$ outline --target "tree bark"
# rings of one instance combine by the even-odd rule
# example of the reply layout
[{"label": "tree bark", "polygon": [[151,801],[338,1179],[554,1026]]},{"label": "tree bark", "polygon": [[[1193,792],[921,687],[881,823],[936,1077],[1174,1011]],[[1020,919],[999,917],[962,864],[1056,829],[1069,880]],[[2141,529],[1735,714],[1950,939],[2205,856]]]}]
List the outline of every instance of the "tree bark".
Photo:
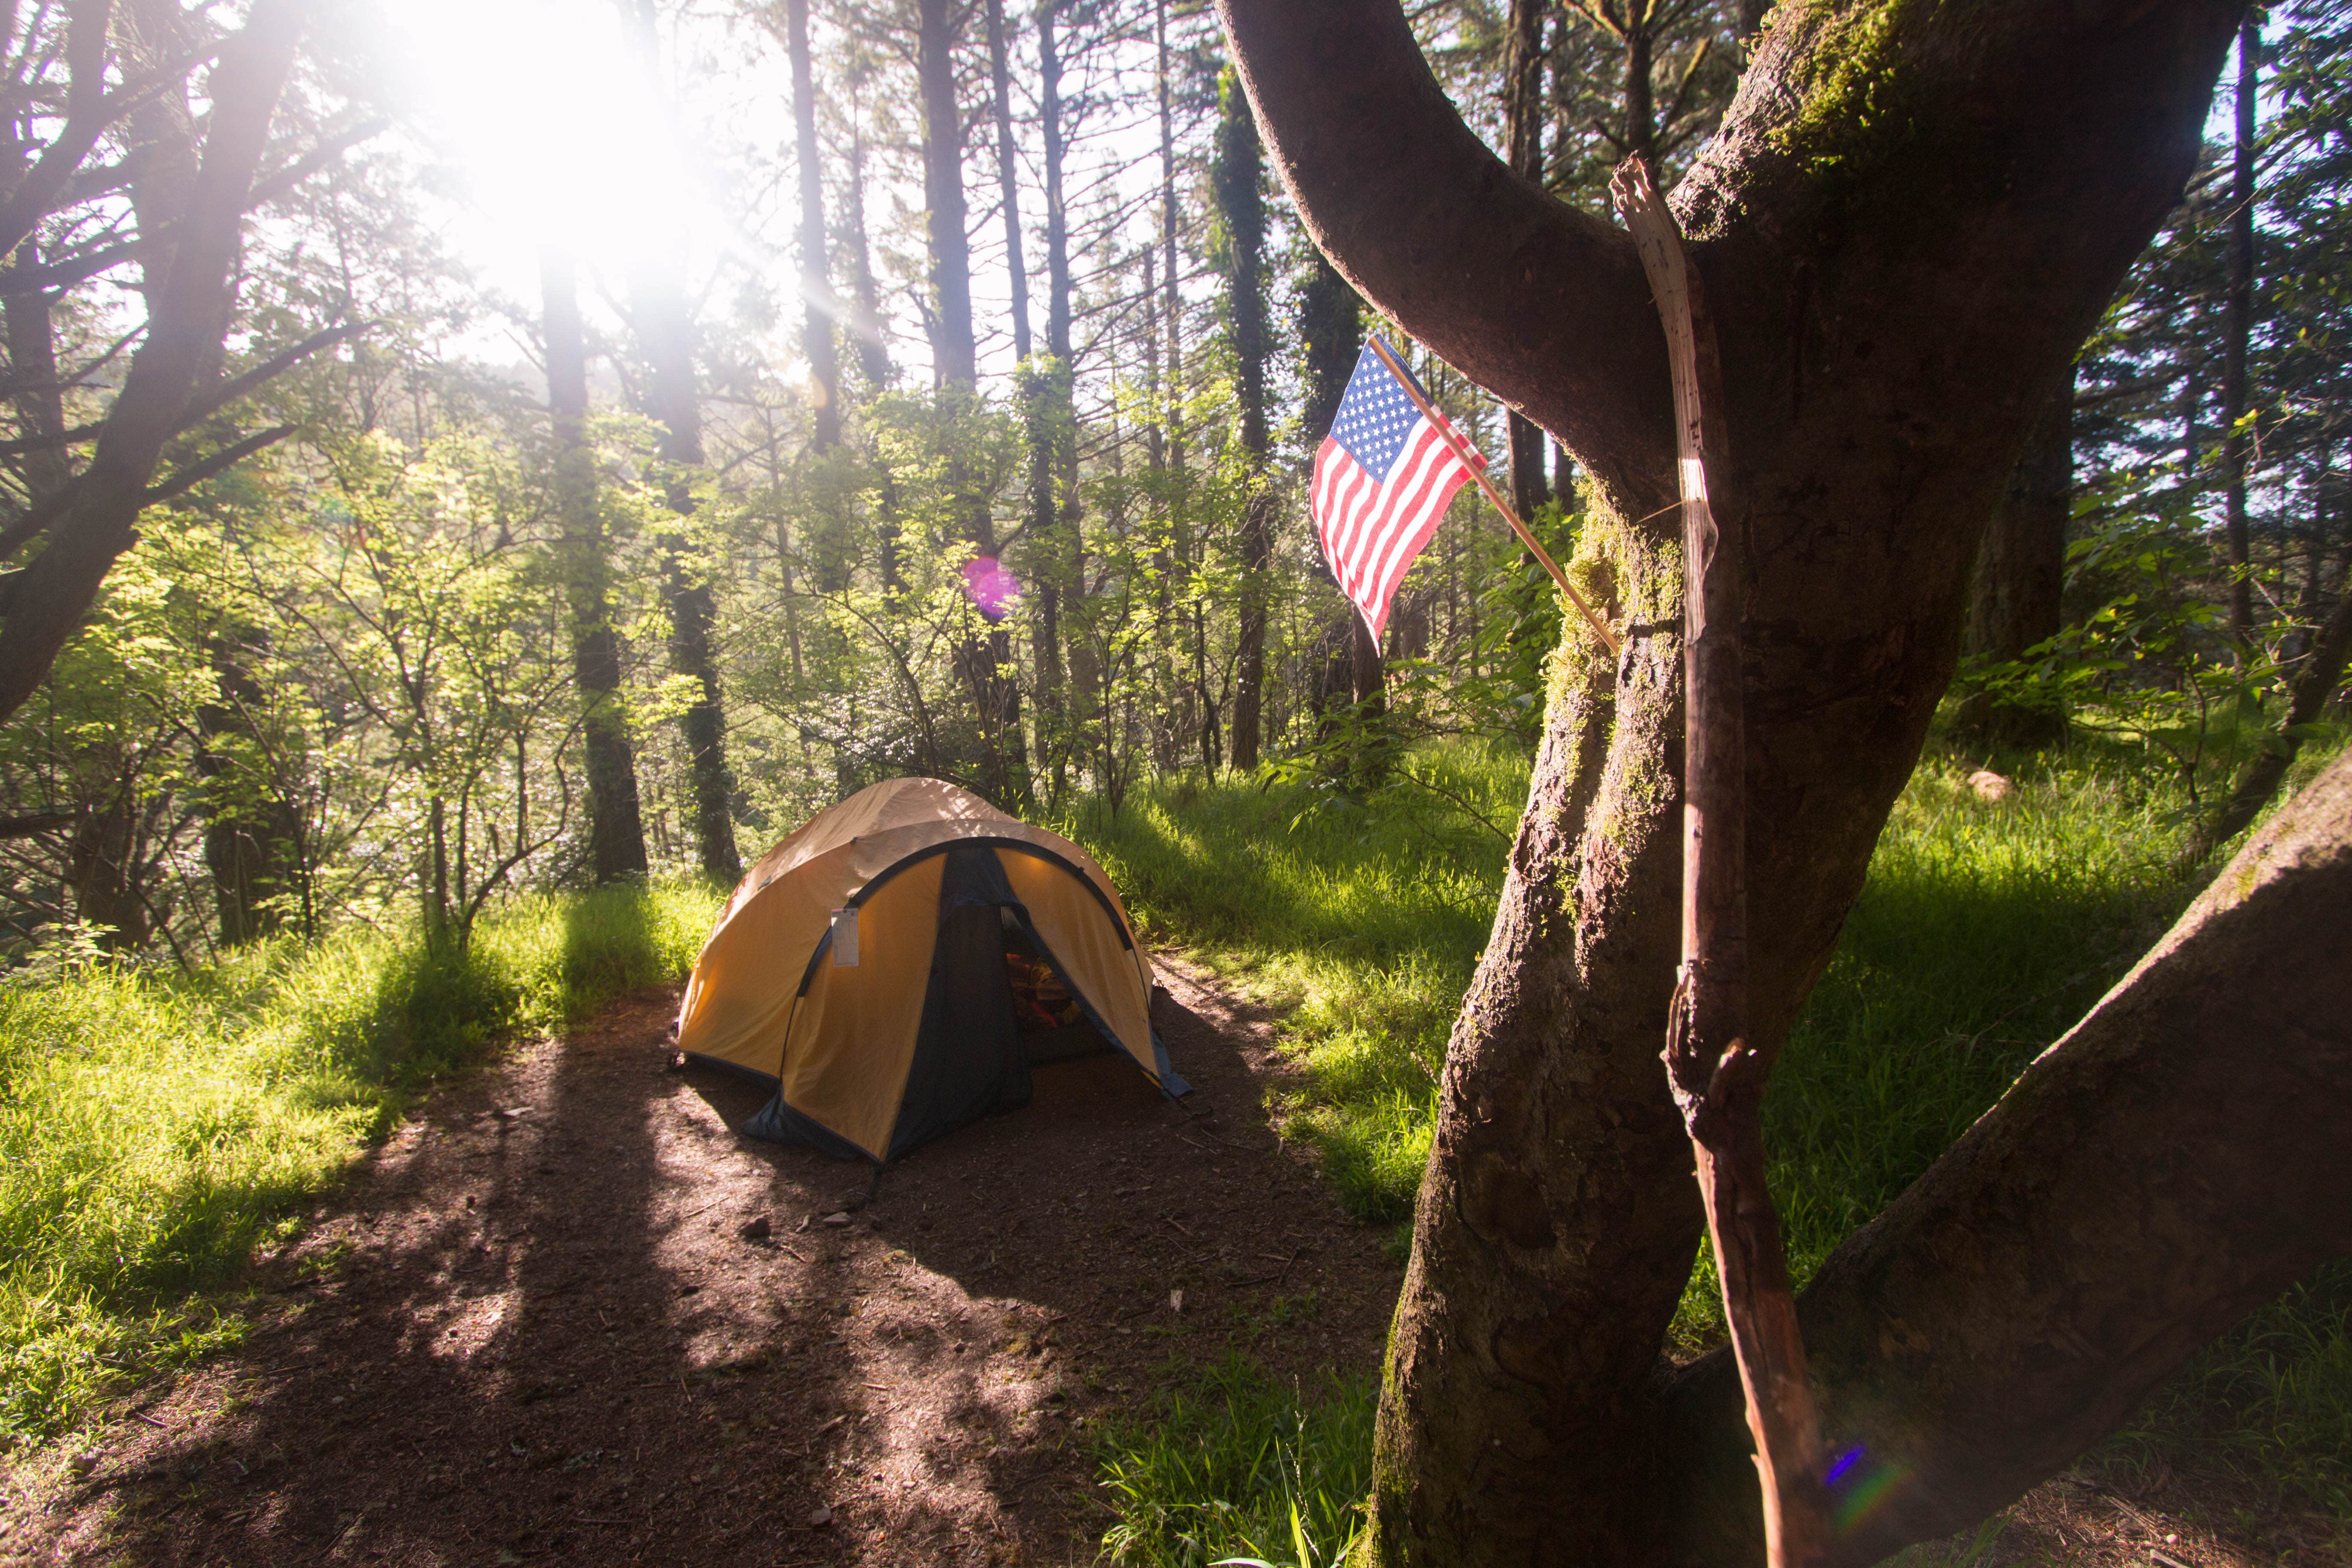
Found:
[{"label": "tree bark", "polygon": [[[2072,425],[2075,379],[2071,364],[2035,423],[1988,529],[1976,564],[1962,649],[1971,657],[1996,661],[2012,660],[2061,630],[2067,529],[2071,517],[2074,468]],[[1980,695],[1963,715],[1963,722],[1994,746],[2028,748],[2063,742],[2068,726],[2063,706],[1996,703]]]},{"label": "tree bark", "polygon": [[[962,177],[962,126],[955,77],[956,18],[950,0],[919,0],[918,77],[922,112],[922,143],[931,302],[929,324],[940,415],[950,422],[967,416],[976,398],[977,358],[971,291],[968,217]],[[1003,669],[1011,651],[1008,633],[995,628],[967,637],[953,656],[972,697],[982,750],[980,763],[990,796],[1009,805],[1027,791],[1017,689]],[[993,557],[998,552],[989,503],[965,461],[950,458],[946,482],[957,530],[980,555]]]},{"label": "tree bark", "polygon": [[[985,0],[985,23],[991,77],[1000,196],[1004,224],[1011,309],[1016,362],[1028,360],[1033,350],[1019,208],[1016,145],[1012,116],[1009,62],[1003,15],[1003,0]],[[1052,59],[1052,45],[1045,36],[1048,13],[1040,11],[1041,57]]]},{"label": "tree bark", "polygon": [[1235,684],[1231,704],[1231,757],[1234,767],[1247,773],[1258,766],[1275,496],[1266,488],[1269,440],[1265,402],[1266,325],[1264,279],[1265,210],[1262,193],[1264,165],[1255,121],[1238,79],[1230,75],[1221,85],[1221,117],[1213,185],[1223,227],[1228,319],[1235,361],[1238,439],[1244,461],[1244,493],[1239,531],[1240,584],[1237,598]]},{"label": "tree bark", "polygon": [[[2352,1113],[2352,966],[2342,963],[2343,931],[2352,928],[2352,755],[2345,755],[2277,813],[2141,963],[2021,1079],[1929,1173],[1831,1256],[1801,1298],[1800,1312],[1836,1447],[1860,1454],[1853,1495],[1884,1499],[1850,1513],[1831,1562],[1860,1568],[1914,1541],[1954,1531],[2011,1501],[2111,1430],[2201,1345],[2326,1259],[2352,1249],[2352,1145],[2337,1134]],[[1679,1563],[1716,1564],[1753,1559],[1753,1475],[1738,1454],[1737,1384],[1718,1354],[1681,1373],[1667,1399],[1683,1453],[1706,1456],[1677,1474],[1668,1500]]]},{"label": "tree bark", "polygon": [[[669,621],[668,658],[672,671],[692,682],[696,692],[680,719],[688,757],[698,861],[705,874],[731,883],[742,875],[732,822],[733,781],[727,759],[724,713],[713,638],[717,610],[712,588],[693,561],[686,535],[673,531],[661,535],[663,589]],[[648,409],[661,430],[659,455],[669,469],[665,498],[672,513],[683,521],[694,515],[693,476],[704,464],[690,319],[680,281],[669,267],[650,267],[640,272],[632,289],[636,334],[649,364]]]},{"label": "tree bark", "polygon": [[141,857],[137,798],[128,782],[117,780],[79,820],[68,847],[67,877],[74,891],[77,919],[100,931],[97,944],[106,952],[132,952],[143,946],[151,931],[145,907],[136,889]]},{"label": "tree bark", "polygon": [[[1313,237],[1361,293],[1434,352],[1557,436],[1587,469],[1591,507],[1575,563],[1627,637],[1613,666],[1578,637],[1555,654],[1548,721],[1491,938],[1452,1038],[1378,1425],[1371,1556],[1381,1563],[1658,1562],[1659,1412],[1650,1382],[1699,1236],[1689,1152],[1656,1059],[1675,966],[1682,578],[1668,513],[1677,494],[1664,347],[1630,240],[1608,225],[1552,200],[1496,160],[1451,110],[1398,7],[1331,0],[1220,0],[1273,157]],[[2148,8],[2120,0],[2061,10],[2010,0],[1958,19],[1936,7],[1790,8],[1763,37],[1724,128],[1674,196],[1718,323],[1738,510],[1718,525],[1745,531],[1751,1039],[1776,1046],[1825,962],[1955,663],[1969,562],[2032,419],[2193,166],[2211,85],[2240,12],[2220,0]],[[1900,94],[1900,114],[1864,114],[1879,91]]]},{"label": "tree bark", "polygon": [[[1546,58],[1542,28],[1549,7],[1545,0],[1511,0],[1506,45],[1505,75],[1505,113],[1507,161],[1513,171],[1540,187],[1544,183],[1543,131],[1548,119],[1543,93]],[[1550,496],[1544,470],[1544,432],[1531,421],[1515,410],[1506,412],[1511,500],[1519,517],[1531,523]]]},{"label": "tree bark", "polygon": [[1656,127],[1652,74],[1654,62],[1655,0],[1624,0],[1624,26],[1621,39],[1624,48],[1623,122],[1621,137],[1621,156],[1655,161]]},{"label": "tree bark", "polygon": [[[10,378],[22,385],[12,396],[25,435],[55,443],[26,453],[23,468],[30,502],[36,505],[57,495],[71,478],[71,458],[64,438],[67,428],[56,356],[51,300],[46,289],[10,293],[0,300],[0,312],[4,312]],[[14,264],[26,268],[37,264],[37,242],[29,238],[17,247]]]},{"label": "tree bark", "polygon": [[1172,62],[1168,37],[1168,0],[1155,0],[1156,89],[1160,154],[1160,220],[1162,310],[1165,319],[1165,360],[1164,416],[1167,427],[1167,467],[1181,477],[1184,469],[1182,326],[1179,242],[1180,213],[1176,191],[1177,163],[1172,114]]},{"label": "tree bark", "polygon": [[302,0],[257,0],[243,28],[224,45],[208,81],[212,102],[200,164],[193,174],[167,262],[155,266],[147,331],[131,361],[70,505],[58,518],[38,557],[6,584],[5,626],[0,626],[0,721],[14,713],[44,679],[58,652],[79,626],[115,560],[135,542],[134,526],[163,450],[203,379],[217,365],[232,305],[242,216],[280,89],[290,68],[307,8]]},{"label": "tree bark", "polygon": [[[222,946],[238,946],[279,930],[284,917],[274,902],[306,868],[300,865],[301,820],[267,771],[251,764],[267,757],[267,741],[256,721],[266,696],[246,664],[247,645],[226,628],[212,638],[210,658],[218,700],[197,708],[199,743],[194,761],[203,785],[204,857],[214,885],[217,929]],[[249,631],[244,636],[261,647],[261,633]]]},{"label": "tree bark", "polygon": [[[727,761],[724,710],[713,639],[717,606],[712,588],[689,554],[689,542],[681,531],[661,535],[665,599],[669,619],[668,656],[672,671],[692,682],[697,693],[681,717],[681,732],[688,750],[698,864],[704,875],[730,883],[741,878],[741,864],[733,828],[734,782]],[[693,479],[705,463],[691,315],[685,297],[682,252],[673,243],[638,267],[632,280],[635,332],[649,366],[648,411],[662,431],[658,452],[667,468],[666,498],[669,510],[682,521],[694,515]],[[652,82],[659,58],[651,0],[641,0],[630,13],[643,68]],[[656,85],[648,98],[667,116],[671,107]]]},{"label": "tree bark", "polygon": [[932,314],[929,321],[936,386],[971,391],[977,384],[976,347],[971,295],[968,221],[962,174],[962,129],[956,85],[951,0],[918,0],[918,74],[922,120],[922,151]]},{"label": "tree bark", "polygon": [[844,224],[858,312],[856,337],[860,371],[869,394],[891,384],[896,374],[883,334],[866,215],[865,148],[862,119],[853,102],[848,180],[844,195]]},{"label": "tree bark", "polygon": [[2231,205],[2227,245],[2227,294],[2225,302],[2222,387],[2224,408],[2223,456],[2226,555],[2232,575],[2227,598],[2229,633],[2242,649],[2252,633],[2252,595],[2245,574],[2250,563],[2247,488],[2250,443],[2242,424],[2249,410],[2248,362],[2252,327],[2254,282],[2253,267],[2256,141],[2261,41],[2259,21],[2250,13],[2239,30]]},{"label": "tree bark", "polygon": [[[1075,352],[1072,335],[1073,289],[1065,184],[1067,147],[1059,37],[1060,0],[1048,0],[1038,8],[1041,134],[1044,155],[1047,278],[1047,350],[1053,364],[1037,387],[1047,447],[1032,528],[1039,543],[1033,552],[1038,598],[1034,658],[1044,720],[1050,728],[1066,723],[1060,617],[1065,602],[1076,608],[1085,594],[1077,461],[1078,433],[1075,405]],[[1079,668],[1081,643],[1072,640],[1071,674],[1082,707],[1093,683]],[[1054,792],[1058,800],[1063,785],[1063,759],[1071,749],[1065,740],[1055,744]]]},{"label": "tree bark", "polygon": [[1622,163],[1612,189],[1638,246],[1664,326],[1674,387],[1683,530],[1685,721],[1681,956],[1664,1054],[1672,1091],[1688,1133],[1760,1478],[1762,1534],[1770,1568],[1810,1568],[1827,1550],[1820,1435],[1778,1222],[1768,1184],[1761,1108],[1779,1039],[1751,1036],[1748,1026],[1744,691],[1741,675],[1743,531],[1717,525],[1738,512],[1731,496],[1718,342],[1705,292],[1689,267],[1681,235],[1660,200],[1645,158]]},{"label": "tree bark", "polygon": [[810,449],[821,455],[839,445],[842,426],[839,365],[834,316],[836,306],[830,281],[808,21],[808,0],[785,0],[785,17],[793,101],[800,218],[797,239],[803,301],[803,347],[810,367],[812,417]]},{"label": "tree bark", "polygon": [[592,869],[597,887],[642,877],[648,871],[633,752],[621,697],[622,671],[618,635],[611,620],[608,565],[596,489],[593,455],[587,435],[588,399],[584,335],[577,305],[575,268],[570,256],[550,248],[541,255],[543,330],[554,445],[552,479],[575,682],[580,693],[588,787]]}]

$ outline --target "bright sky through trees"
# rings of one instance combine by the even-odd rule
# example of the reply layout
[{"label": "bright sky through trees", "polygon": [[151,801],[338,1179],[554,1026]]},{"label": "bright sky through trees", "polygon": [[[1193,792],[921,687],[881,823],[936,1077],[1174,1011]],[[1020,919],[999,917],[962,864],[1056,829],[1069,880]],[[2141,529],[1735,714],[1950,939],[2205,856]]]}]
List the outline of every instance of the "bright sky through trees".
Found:
[{"label": "bright sky through trees", "polygon": [[704,178],[655,91],[657,70],[635,49],[617,6],[591,0],[403,0],[386,9],[413,116],[409,127],[460,175],[469,247],[506,279],[535,267],[538,248],[550,243],[566,246],[592,268],[614,277],[657,248],[711,235],[717,223]]}]

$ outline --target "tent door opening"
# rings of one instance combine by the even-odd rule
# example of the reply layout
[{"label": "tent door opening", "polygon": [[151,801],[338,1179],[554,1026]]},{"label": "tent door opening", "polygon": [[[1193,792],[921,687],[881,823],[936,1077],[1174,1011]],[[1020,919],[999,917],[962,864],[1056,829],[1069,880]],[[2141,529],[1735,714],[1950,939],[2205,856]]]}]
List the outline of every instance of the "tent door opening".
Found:
[{"label": "tent door opening", "polygon": [[1003,959],[1024,1055],[1032,1068],[1115,1049],[1030,926],[1019,905],[999,908],[1003,934]]},{"label": "tent door opening", "polygon": [[1031,1068],[1113,1049],[1110,1040],[1032,926],[1024,906],[1015,899],[992,848],[970,847],[949,851],[941,884],[939,924],[925,1002],[906,1092],[890,1143],[889,1159],[959,1124],[1022,1108],[1031,1101]]}]

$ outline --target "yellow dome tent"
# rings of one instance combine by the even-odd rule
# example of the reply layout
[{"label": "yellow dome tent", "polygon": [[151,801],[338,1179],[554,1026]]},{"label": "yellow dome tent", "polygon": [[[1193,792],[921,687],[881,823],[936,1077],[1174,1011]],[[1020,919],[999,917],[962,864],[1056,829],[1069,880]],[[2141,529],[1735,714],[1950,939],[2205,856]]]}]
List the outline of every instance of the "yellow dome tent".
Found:
[{"label": "yellow dome tent", "polygon": [[885,1161],[974,1118],[1028,1103],[1031,1066],[1093,1051],[1123,1051],[1171,1097],[1187,1092],[1150,1026],[1150,970],[1111,883],[1093,859],[1067,839],[1005,815],[971,793],[936,779],[903,778],[872,785],[814,817],[758,860],[735,889],[697,960],[679,1014],[678,1045],[689,1058],[737,1071],[775,1087],[775,1097],[743,1130],[760,1137],[816,1145],[836,1154]]}]

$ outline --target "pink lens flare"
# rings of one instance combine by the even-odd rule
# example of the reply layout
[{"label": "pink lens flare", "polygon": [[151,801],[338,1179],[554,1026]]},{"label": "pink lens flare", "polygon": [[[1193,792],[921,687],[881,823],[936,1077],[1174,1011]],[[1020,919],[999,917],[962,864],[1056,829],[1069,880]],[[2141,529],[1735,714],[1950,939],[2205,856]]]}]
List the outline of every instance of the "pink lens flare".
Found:
[{"label": "pink lens flare", "polygon": [[962,568],[965,594],[980,615],[991,624],[1001,622],[1016,608],[1023,590],[1017,579],[995,557],[977,556]]}]

